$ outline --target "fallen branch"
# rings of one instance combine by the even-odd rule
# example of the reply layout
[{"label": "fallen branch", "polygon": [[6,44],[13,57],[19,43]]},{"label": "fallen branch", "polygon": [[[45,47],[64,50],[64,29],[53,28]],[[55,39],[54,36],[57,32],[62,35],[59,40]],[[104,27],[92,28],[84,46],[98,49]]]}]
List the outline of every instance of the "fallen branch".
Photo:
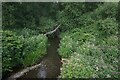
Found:
[{"label": "fallen branch", "polygon": [[60,26],[59,24],[55,29],[46,33],[45,34],[45,35],[49,35],[52,34],[57,31],[57,30]]},{"label": "fallen branch", "polygon": [[29,72],[29,71],[39,67],[40,65],[41,67],[41,63],[30,67],[28,67],[25,69],[24,69],[21,71],[9,77],[8,79],[12,79],[10,78],[15,79],[20,78],[22,76],[26,73]]}]

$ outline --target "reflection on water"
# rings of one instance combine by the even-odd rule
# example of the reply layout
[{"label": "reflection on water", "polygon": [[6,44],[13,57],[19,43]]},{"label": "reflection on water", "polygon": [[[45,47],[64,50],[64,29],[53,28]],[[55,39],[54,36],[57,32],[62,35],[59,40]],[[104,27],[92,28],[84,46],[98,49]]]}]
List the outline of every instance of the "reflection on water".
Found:
[{"label": "reflection on water", "polygon": [[53,38],[49,38],[48,40],[48,44],[50,44],[47,49],[47,55],[41,62],[42,65],[38,68],[31,71],[27,73],[23,76],[21,77],[24,78],[55,78],[60,74],[61,60],[59,55],[58,54],[57,49],[59,46],[59,40],[61,40],[57,37]]},{"label": "reflection on water", "polygon": [[46,74],[47,76],[45,66],[40,66],[42,67],[38,69],[37,77],[40,78],[46,78]]}]

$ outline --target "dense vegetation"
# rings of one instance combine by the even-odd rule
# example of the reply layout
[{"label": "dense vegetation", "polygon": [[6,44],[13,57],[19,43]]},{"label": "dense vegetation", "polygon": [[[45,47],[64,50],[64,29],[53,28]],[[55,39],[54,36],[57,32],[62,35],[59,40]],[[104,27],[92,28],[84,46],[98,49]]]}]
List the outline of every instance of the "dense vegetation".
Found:
[{"label": "dense vegetation", "polygon": [[46,49],[47,37],[41,34],[40,35],[31,37],[25,38],[21,36],[17,36],[14,32],[8,30],[4,30],[3,33],[3,41],[2,39],[3,45],[2,43],[3,51],[2,59],[3,65],[2,63],[3,67],[3,72],[10,71],[11,71],[11,70],[13,67],[22,65],[26,67],[27,66],[29,66],[35,64],[35,62],[36,62],[40,59],[38,58],[44,57],[42,56],[46,54]]},{"label": "dense vegetation", "polygon": [[[61,56],[66,60],[63,64],[60,77],[65,78],[82,78],[87,78],[92,77],[90,78],[96,77],[100,77],[98,78],[105,77],[111,77],[118,78],[118,74],[114,74],[118,72],[118,49],[118,36],[117,38],[118,32],[118,24],[116,21],[115,17],[116,15],[117,3],[104,3],[97,8],[91,12],[84,13],[80,18],[81,22],[79,26],[78,24],[79,27],[73,29],[65,32],[61,34],[61,41],[59,50],[58,50]],[[74,8],[73,10],[75,10]]]},{"label": "dense vegetation", "polygon": [[[21,66],[25,67],[33,65],[39,61],[46,53],[47,42],[47,38],[43,33],[39,33],[39,30],[36,30],[31,27],[35,27],[35,23],[27,20],[35,20],[32,18],[33,19],[29,19],[22,17],[22,16],[26,15],[22,13],[26,12],[25,11],[19,8],[24,7],[25,7],[25,4],[22,5],[18,3],[3,3],[3,32],[2,30],[3,36],[2,40],[3,44],[2,45],[3,49],[2,62],[3,76],[5,73],[6,75],[8,71],[11,71],[15,68],[13,67]],[[23,26],[23,25],[25,22],[26,20],[26,25]],[[28,17],[31,17],[31,15],[28,15]],[[21,12],[21,13],[19,12],[20,10]],[[21,17],[23,18],[18,18]]]},{"label": "dense vegetation", "polygon": [[47,41],[47,37],[43,34],[45,33],[52,30],[56,27],[55,24],[61,24],[60,29],[60,39],[61,37],[60,44],[58,50],[58,51],[61,56],[63,60],[63,64],[61,69],[61,73],[59,77],[64,78],[100,78],[111,77],[118,78],[118,55],[119,51],[118,46],[118,34],[119,36],[118,29],[119,23],[117,22],[120,22],[118,14],[119,14],[120,10],[118,3],[3,3],[3,40],[2,38],[3,44],[2,43],[3,51],[3,59],[2,57],[3,63],[3,74],[5,74],[9,71],[12,71],[14,67],[19,66],[21,65],[25,67],[33,65],[41,59],[43,58],[43,57],[46,53]]}]

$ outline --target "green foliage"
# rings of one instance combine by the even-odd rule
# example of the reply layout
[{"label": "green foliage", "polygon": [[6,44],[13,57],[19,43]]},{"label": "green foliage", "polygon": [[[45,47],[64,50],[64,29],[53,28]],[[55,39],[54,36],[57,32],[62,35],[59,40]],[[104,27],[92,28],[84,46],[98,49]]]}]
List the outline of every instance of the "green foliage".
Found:
[{"label": "green foliage", "polygon": [[[112,35],[109,37],[102,39],[104,38],[101,38],[97,39],[98,40],[101,42],[98,44],[96,44],[96,37],[97,38],[99,38],[94,36],[89,33],[83,33],[79,30],[81,29],[75,29],[68,33],[62,34],[62,39],[60,44],[59,53],[62,57],[62,58],[66,58],[68,59],[68,63],[64,62],[63,63],[61,74],[61,77],[64,78],[68,78],[89,77],[113,77],[118,78],[118,74],[114,75],[114,72],[117,72],[118,66],[118,57],[117,59],[118,54],[118,50],[117,45],[118,45],[118,41],[116,36],[113,37]],[[65,57],[66,55],[62,53],[70,51],[70,48],[68,47],[65,48],[63,45],[67,45],[70,39],[72,39],[71,45],[73,46],[71,50],[72,50],[72,53],[66,54],[70,57]],[[79,66],[82,63],[83,63],[87,64],[88,68],[87,67],[83,68]],[[92,73],[89,73],[88,69],[91,71],[92,68],[93,72],[93,76],[90,76]],[[62,40],[66,37],[64,36],[71,36],[64,41]],[[83,36],[85,35],[83,34],[88,34],[90,35],[88,35],[84,37],[80,37]],[[84,58],[78,57],[76,57],[79,56],[79,55],[83,57]],[[82,40],[86,40],[82,43],[81,45]],[[77,62],[77,60],[80,60],[81,62]],[[62,51],[65,49],[67,51]],[[75,53],[78,55],[76,56],[75,54],[73,53]],[[64,43],[65,41],[66,43],[66,44]],[[81,40],[78,39],[80,38]],[[75,66],[75,70],[74,68]],[[84,62],[85,61],[87,62]]]},{"label": "green foliage", "polygon": [[70,56],[71,54],[72,53],[73,53],[72,49],[73,51],[73,42],[72,44],[73,40],[69,37],[71,36],[66,36],[64,37],[63,38],[60,42],[61,43],[60,46],[59,50],[58,50],[61,56],[65,57],[66,58]]},{"label": "green foliage", "polygon": [[9,31],[5,30],[7,31],[3,31],[2,46],[3,50],[2,57],[2,62],[3,72],[8,71],[10,71],[13,66],[14,68],[14,66],[22,64],[22,49],[23,45],[20,40],[19,37],[16,36],[15,33],[11,32],[13,31]]},{"label": "green foliage", "polygon": [[93,11],[101,5],[104,3],[100,2],[96,2],[90,3],[92,2],[88,2],[84,3],[85,5],[84,4],[85,7],[84,12],[89,12]]},{"label": "green foliage", "polygon": [[80,27],[78,28],[84,27],[84,24],[86,27],[87,23],[90,24],[91,24],[91,21],[93,24],[94,21],[91,17],[90,19],[92,12],[90,11],[93,11],[97,8],[100,3],[93,3],[95,4],[91,3],[86,3],[82,2],[84,3],[61,3],[62,7],[63,5],[63,10],[59,11],[57,17],[58,15],[58,22],[62,24],[62,28],[61,26],[62,31],[74,29],[72,28],[76,28]]},{"label": "green foliage", "polygon": [[12,31],[16,32],[16,35],[21,36],[25,38],[28,38],[39,34],[39,31],[30,29],[28,28],[25,28],[21,29],[13,29]]},{"label": "green foliage", "polygon": [[118,78],[118,74],[114,74],[114,72],[118,72],[118,51],[118,39],[117,35],[118,35],[119,14],[119,3],[21,3],[3,3],[3,29],[6,30],[12,30],[10,31],[3,31],[3,46],[2,44],[3,50],[3,72],[8,71],[9,71],[15,66],[23,64],[24,67],[29,66],[34,64],[41,58],[46,54],[46,44],[47,40],[46,36],[45,36],[40,33],[45,33],[52,30],[55,26],[56,22],[60,24],[61,24],[60,30],[61,32],[60,38],[61,36],[60,46],[58,50],[59,53],[62,57],[67,59],[67,62],[63,62],[61,73],[60,77],[65,78],[91,78],[95,77],[102,78],[111,77]]},{"label": "green foliage", "polygon": [[[70,36],[72,40],[73,49],[71,50],[73,50],[71,54],[68,54],[69,57],[72,55],[73,55],[76,60],[78,58],[75,58],[74,52],[77,52],[77,54],[83,55],[87,58],[82,59],[84,60],[88,60],[89,66],[95,69],[96,71],[95,75],[97,75],[93,77],[114,77],[118,78],[118,74],[115,75],[112,73],[117,72],[118,67],[117,63],[118,65],[118,57],[117,59],[118,53],[118,47],[117,49],[118,43],[118,37],[114,35],[116,34],[109,36],[111,37],[104,38],[100,38],[96,36],[92,35],[89,33],[83,33],[85,32],[83,28],[81,32],[81,29],[75,29],[70,32],[64,34],[64,36],[62,33],[62,38],[60,46],[61,51],[63,50],[62,46],[64,42],[64,40],[62,43],[62,41],[65,35],[66,36]],[[70,69],[67,67],[65,66],[71,66],[73,67],[75,62],[74,62],[70,64],[63,63],[63,67],[61,67],[65,70],[62,70],[62,72],[61,76],[64,77],[68,77],[69,74],[70,77],[74,77],[75,75],[73,74],[76,74],[72,72],[72,70],[74,71],[71,67]],[[63,55],[60,55],[64,58],[66,57],[63,57],[67,54],[63,54]],[[77,73],[77,75],[81,75],[81,73]],[[67,60],[71,60],[71,58],[67,58],[69,59]],[[78,68],[76,67],[76,69],[80,69]],[[58,52],[61,54],[60,51]],[[88,34],[87,35],[87,36],[84,35]],[[78,64],[77,61],[76,63]],[[115,25],[114,27],[116,27]],[[83,41],[84,39],[84,43]],[[86,72],[85,74],[87,74]],[[97,41],[98,40],[100,41]],[[98,42],[100,43],[97,43]]]},{"label": "green foliage", "polygon": [[99,7],[94,11],[92,16],[95,20],[104,19],[109,18],[107,17],[112,18],[116,16],[116,12],[117,6],[118,3],[112,2],[106,3],[108,2],[104,3],[103,5],[99,5]]},{"label": "green foliage", "polygon": [[25,66],[29,66],[35,64],[39,59],[43,57],[44,54],[45,56],[46,52],[46,48],[47,38],[43,35],[37,35],[39,36],[34,36],[27,39],[25,39],[24,43],[23,56],[24,54],[23,65]]},{"label": "green foliage", "polygon": [[99,58],[101,56],[102,52],[98,47],[93,44],[91,44],[88,42],[86,43],[85,43],[82,45],[78,47],[76,51],[80,53],[81,54],[87,55],[90,56],[96,56],[94,57]]},{"label": "green foliage", "polygon": [[[67,58],[69,62],[70,61],[71,61],[69,64],[65,62],[63,62],[63,64],[61,72],[61,77],[65,78],[69,77],[70,78],[77,78],[80,76],[82,77],[91,77],[91,76],[85,76],[87,75],[91,75],[91,73],[86,73],[90,71],[86,71],[88,70],[80,67],[77,67],[78,64],[80,64],[77,60],[76,55],[73,54],[76,53],[79,55],[81,55],[86,56],[82,59],[86,61],[87,62],[82,61],[85,63],[89,63],[87,65],[91,67],[89,70],[92,68],[93,72],[94,72],[94,76],[92,76],[93,77],[102,78],[111,77],[118,78],[118,75],[120,74],[115,74],[113,73],[118,72],[118,47],[118,36],[117,38],[118,30],[118,24],[117,24],[115,19],[113,18],[107,18],[103,20],[100,17],[100,20],[96,21],[91,17],[91,13],[89,17],[86,18],[89,18],[85,20],[84,18],[83,21],[87,22],[83,24],[80,24],[84,26],[80,28],[75,28],[71,30],[67,31],[66,32],[61,34],[61,41],[59,50],[59,54],[63,54],[61,56],[64,58]],[[69,57],[63,57],[67,54],[64,54],[61,53],[64,48],[63,47],[64,44],[62,43],[66,42],[65,46],[66,45],[68,44],[70,39],[72,40],[71,45],[73,46],[71,50],[72,50],[72,53],[68,54],[66,55],[69,56]],[[66,37],[64,36],[69,36],[68,40],[66,39],[68,42],[62,40]],[[74,56],[75,62],[72,62],[74,60],[70,58],[73,56]],[[75,71],[73,68],[76,62],[76,64]],[[69,46],[66,50],[70,51]],[[91,23],[89,19],[94,20]],[[84,69],[84,70],[81,74],[82,69]],[[86,74],[84,75],[82,76],[82,74]],[[78,75],[80,75],[79,76],[75,76]],[[63,51],[66,52],[68,51]],[[79,57],[78,60],[80,59]],[[87,13],[86,15],[88,15]],[[85,16],[84,14],[83,16]]]},{"label": "green foliage", "polygon": [[112,35],[114,36],[111,36],[105,40],[105,41],[108,46],[117,46],[115,47],[119,46],[118,40],[118,36],[116,35]]},{"label": "green foliage", "polygon": [[6,30],[4,31],[3,32],[2,45],[3,51],[2,56],[2,60],[3,66],[2,64],[3,69],[3,73],[5,73],[7,71],[12,71],[12,68],[18,66],[22,65],[27,66],[33,65],[34,64],[39,61],[39,59],[43,57],[46,53],[46,46],[47,40],[46,36],[45,36],[41,34],[40,35],[26,38],[24,38],[22,34],[22,36],[17,36],[15,32]]},{"label": "green foliage", "polygon": [[[101,38],[110,37],[112,35],[117,35],[118,33],[118,24],[115,19],[116,18],[107,18],[103,20],[102,19],[95,21],[94,19],[93,22],[88,21],[85,20],[89,20],[89,18],[92,19],[91,17],[88,17],[88,19],[84,18],[83,21],[84,24],[80,24],[84,26],[81,28],[79,29],[81,30],[77,30],[83,33],[87,33],[93,35],[93,36],[99,38],[97,39]],[[87,14],[86,14],[87,16],[89,15]],[[79,36],[81,34],[80,32]],[[90,24],[88,23],[90,22]],[[84,22],[85,21],[85,24]]]},{"label": "green foliage", "polygon": [[39,25],[43,27],[40,28],[41,32],[47,32],[53,29],[55,24],[55,21],[50,18],[45,17],[41,17],[40,22],[41,24]]},{"label": "green foliage", "polygon": [[85,27],[90,25],[94,23],[95,21],[92,17],[93,13],[92,15],[92,12],[88,13],[86,13],[81,16],[80,15],[79,22],[79,23],[81,27]]},{"label": "green foliage", "polygon": [[[89,33],[85,33],[85,32],[81,30],[83,29],[79,29],[79,31],[73,32],[71,32],[71,36],[73,40],[77,42],[78,40],[79,45],[81,45],[86,42],[93,42],[91,43],[95,42],[95,36]],[[75,28],[74,30],[76,30]]]},{"label": "green foliage", "polygon": [[85,56],[82,55],[77,53],[73,53],[75,54],[71,56],[69,60],[65,62],[62,66],[61,75],[60,77],[63,78],[93,78],[95,76],[95,72],[97,72],[92,68],[94,67],[90,66],[88,62],[90,61],[85,60]]},{"label": "green foliage", "polygon": [[104,37],[108,36],[108,37],[112,35],[116,35],[118,31],[118,25],[115,20],[116,19],[108,18],[104,20],[99,20],[97,24],[97,27],[100,34],[100,36],[106,36]]},{"label": "green foliage", "polygon": [[81,16],[77,18],[78,22],[78,24],[82,27],[86,27],[91,25],[95,23],[97,23],[95,22],[101,20],[101,21],[107,18],[112,20],[115,21],[114,19],[116,15],[117,5],[117,3],[104,3],[100,5],[97,6],[99,7],[94,10],[90,12],[86,13],[85,13]]},{"label": "green foliage", "polygon": [[45,3],[47,4],[41,3],[3,3],[2,6],[3,12],[2,10],[3,14],[3,29],[12,29],[12,30],[16,28],[19,29],[27,28],[35,30],[41,32],[46,32],[46,28],[48,31],[48,29],[52,29],[53,27],[53,23],[56,24],[54,23],[56,19],[56,10],[58,10],[58,5],[57,5],[53,3]]},{"label": "green foliage", "polygon": [[118,5],[116,11],[117,12],[116,15],[116,19],[119,24],[120,24],[120,2],[119,0]]},{"label": "green foliage", "polygon": [[[65,51],[67,52],[66,54],[68,55],[72,54],[71,53],[72,52],[73,53],[74,50],[75,52],[77,48],[81,45],[87,42],[91,43],[95,43],[96,40],[94,35],[93,35],[89,33],[85,33],[82,29],[76,28],[70,31],[71,32],[66,32],[61,34],[61,39],[62,37],[60,44],[59,53],[62,54],[64,54],[64,55],[61,56],[64,56],[65,54],[64,53]],[[67,50],[71,51],[71,52],[68,52],[66,50]],[[64,52],[63,50],[64,50],[65,50]]]}]

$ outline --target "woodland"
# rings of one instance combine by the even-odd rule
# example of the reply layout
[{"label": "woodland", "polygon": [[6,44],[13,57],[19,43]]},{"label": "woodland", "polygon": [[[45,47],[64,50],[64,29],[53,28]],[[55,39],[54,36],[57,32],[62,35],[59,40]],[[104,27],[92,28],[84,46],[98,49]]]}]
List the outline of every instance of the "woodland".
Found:
[{"label": "woodland", "polygon": [[2,30],[0,30],[2,34],[2,50],[3,48],[2,57],[2,73],[3,77],[8,74],[11,73],[19,66],[23,68],[28,68],[26,67],[32,66],[38,63],[40,59],[42,59],[47,53],[47,46],[48,36],[46,35],[45,34],[55,29],[59,24],[58,32],[59,34],[54,33],[55,35],[48,35],[53,38],[57,36],[60,38],[59,48],[57,48],[57,51],[61,58],[62,65],[60,70],[60,75],[57,76],[60,78],[119,78],[119,43],[118,39],[119,34],[120,14],[120,2],[71,2],[73,3],[68,2],[64,3],[64,2],[29,2],[8,2],[3,2],[2,5]]}]

